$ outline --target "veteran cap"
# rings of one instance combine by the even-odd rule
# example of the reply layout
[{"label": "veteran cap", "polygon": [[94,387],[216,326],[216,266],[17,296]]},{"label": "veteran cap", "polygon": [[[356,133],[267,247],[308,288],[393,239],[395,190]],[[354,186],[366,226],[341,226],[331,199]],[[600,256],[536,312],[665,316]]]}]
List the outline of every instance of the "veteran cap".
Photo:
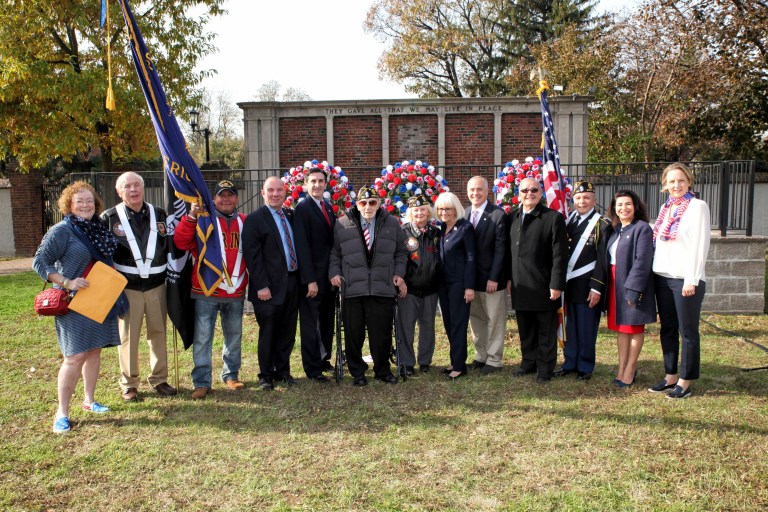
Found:
[{"label": "veteran cap", "polygon": [[580,193],[588,192],[595,193],[594,187],[592,183],[588,181],[580,181],[575,184],[575,186],[572,192],[573,195]]},{"label": "veteran cap", "polygon": [[223,180],[218,182],[216,186],[214,195],[219,195],[223,191],[231,191],[234,195],[238,195],[237,189],[231,181],[227,180]]},{"label": "veteran cap", "polygon": [[356,200],[374,199],[379,200],[380,199],[375,190],[369,187],[363,187],[358,190]]},{"label": "veteran cap", "polygon": [[408,206],[411,207],[427,206],[431,206],[431,201],[426,195],[422,194],[418,194],[408,199]]}]

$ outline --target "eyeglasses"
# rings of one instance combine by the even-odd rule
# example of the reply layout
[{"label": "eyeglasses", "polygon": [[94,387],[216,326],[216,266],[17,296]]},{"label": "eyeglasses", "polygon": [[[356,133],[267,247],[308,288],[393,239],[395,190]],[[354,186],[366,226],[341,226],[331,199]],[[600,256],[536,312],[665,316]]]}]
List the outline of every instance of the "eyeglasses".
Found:
[{"label": "eyeglasses", "polygon": [[540,189],[538,188],[529,188],[525,189],[520,189],[520,193],[524,194],[531,193],[538,193]]},{"label": "eyeglasses", "polygon": [[74,201],[74,204],[78,206],[92,205],[96,202],[92,199],[88,199],[82,200],[79,199]]},{"label": "eyeglasses", "polygon": [[440,212],[446,212],[455,211],[455,208],[451,207],[447,207],[443,208],[437,208],[437,211]]},{"label": "eyeglasses", "polygon": [[364,200],[358,201],[358,205],[363,206],[367,205],[370,206],[377,206],[379,202],[379,201],[375,199],[371,199],[369,200]]}]

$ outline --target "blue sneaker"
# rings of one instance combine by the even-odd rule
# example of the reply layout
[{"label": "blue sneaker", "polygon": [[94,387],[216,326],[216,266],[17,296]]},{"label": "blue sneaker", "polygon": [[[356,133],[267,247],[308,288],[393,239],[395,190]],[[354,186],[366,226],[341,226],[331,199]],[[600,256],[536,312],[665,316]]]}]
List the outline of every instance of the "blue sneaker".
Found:
[{"label": "blue sneaker", "polygon": [[82,409],[88,411],[101,414],[101,413],[105,413],[110,410],[108,407],[104,406],[97,402],[94,402],[91,404],[82,403]]},{"label": "blue sneaker", "polygon": [[59,434],[66,433],[70,431],[70,423],[69,418],[64,416],[65,417],[55,418],[53,426],[53,433]]}]

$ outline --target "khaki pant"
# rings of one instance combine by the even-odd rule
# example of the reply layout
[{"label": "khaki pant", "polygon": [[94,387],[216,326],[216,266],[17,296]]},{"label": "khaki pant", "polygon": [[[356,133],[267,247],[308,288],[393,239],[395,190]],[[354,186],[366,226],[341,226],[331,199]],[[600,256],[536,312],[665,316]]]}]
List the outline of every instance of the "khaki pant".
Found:
[{"label": "khaki pant", "polygon": [[484,292],[475,292],[475,298],[471,304],[470,315],[470,325],[476,352],[475,360],[497,368],[502,366],[506,320],[507,314],[504,288],[492,294]]},{"label": "khaki pant", "polygon": [[119,381],[120,387],[124,391],[128,388],[138,388],[140,381],[140,371],[138,361],[139,344],[143,321],[146,317],[146,337],[149,345],[151,373],[148,378],[148,383],[153,387],[167,381],[167,348],[166,325],[167,312],[166,295],[166,286],[164,284],[147,291],[124,290],[130,306],[130,310],[126,318],[119,320],[119,329],[121,344],[118,348],[121,375]]}]

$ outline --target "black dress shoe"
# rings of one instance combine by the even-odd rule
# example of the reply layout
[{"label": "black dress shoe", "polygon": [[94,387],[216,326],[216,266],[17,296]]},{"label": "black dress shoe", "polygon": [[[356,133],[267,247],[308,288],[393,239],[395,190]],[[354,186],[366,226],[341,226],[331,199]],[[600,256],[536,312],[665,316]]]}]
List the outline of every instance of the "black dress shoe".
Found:
[{"label": "black dress shoe", "polygon": [[359,377],[354,377],[353,384],[355,386],[361,387],[363,386],[367,386],[368,382],[365,376],[357,376]]},{"label": "black dress shoe", "polygon": [[430,365],[420,365],[419,367],[419,371],[422,373],[429,373],[431,368]]},{"label": "black dress shoe", "polygon": [[452,367],[448,367],[441,370],[442,373],[447,374],[451,373],[453,370],[453,368]]},{"label": "black dress shoe", "polygon": [[521,377],[528,374],[532,373],[536,370],[527,370],[522,368],[518,368],[513,372],[513,376],[517,377]]},{"label": "black dress shoe", "polygon": [[579,372],[576,378],[576,380],[581,381],[587,381],[591,379],[591,373]]},{"label": "black dress shoe", "polygon": [[259,386],[262,390],[266,391],[270,391],[274,389],[274,385],[272,380],[271,379],[261,378],[259,381]]},{"label": "black dress shoe", "polygon": [[493,365],[486,364],[486,365],[479,369],[479,373],[485,375],[491,374],[494,373],[499,372],[503,369],[501,367],[491,366]]},{"label": "black dress shoe", "polygon": [[480,369],[487,365],[486,364],[486,363],[475,360],[474,360],[470,367],[474,370]]},{"label": "black dress shoe", "polygon": [[375,379],[388,384],[397,384],[398,380],[394,375],[390,374],[383,376],[376,376]]},{"label": "black dress shoe", "polygon": [[289,374],[281,379],[280,380],[281,383],[289,387],[297,384],[298,382],[293,376]]},{"label": "black dress shoe", "polygon": [[553,372],[553,376],[560,377],[568,375],[575,372],[575,370],[569,369],[568,369],[561,367]]},{"label": "black dress shoe", "polygon": [[550,381],[551,381],[551,376],[538,376],[536,380],[537,383],[546,383]]},{"label": "black dress shoe", "polygon": [[320,374],[320,375],[312,377],[308,377],[309,380],[319,383],[330,383],[330,379],[324,375]]},{"label": "black dress shoe", "polygon": [[452,381],[454,381],[461,377],[468,375],[466,370],[464,370],[455,375],[452,376],[452,372],[448,374],[448,378]]}]

